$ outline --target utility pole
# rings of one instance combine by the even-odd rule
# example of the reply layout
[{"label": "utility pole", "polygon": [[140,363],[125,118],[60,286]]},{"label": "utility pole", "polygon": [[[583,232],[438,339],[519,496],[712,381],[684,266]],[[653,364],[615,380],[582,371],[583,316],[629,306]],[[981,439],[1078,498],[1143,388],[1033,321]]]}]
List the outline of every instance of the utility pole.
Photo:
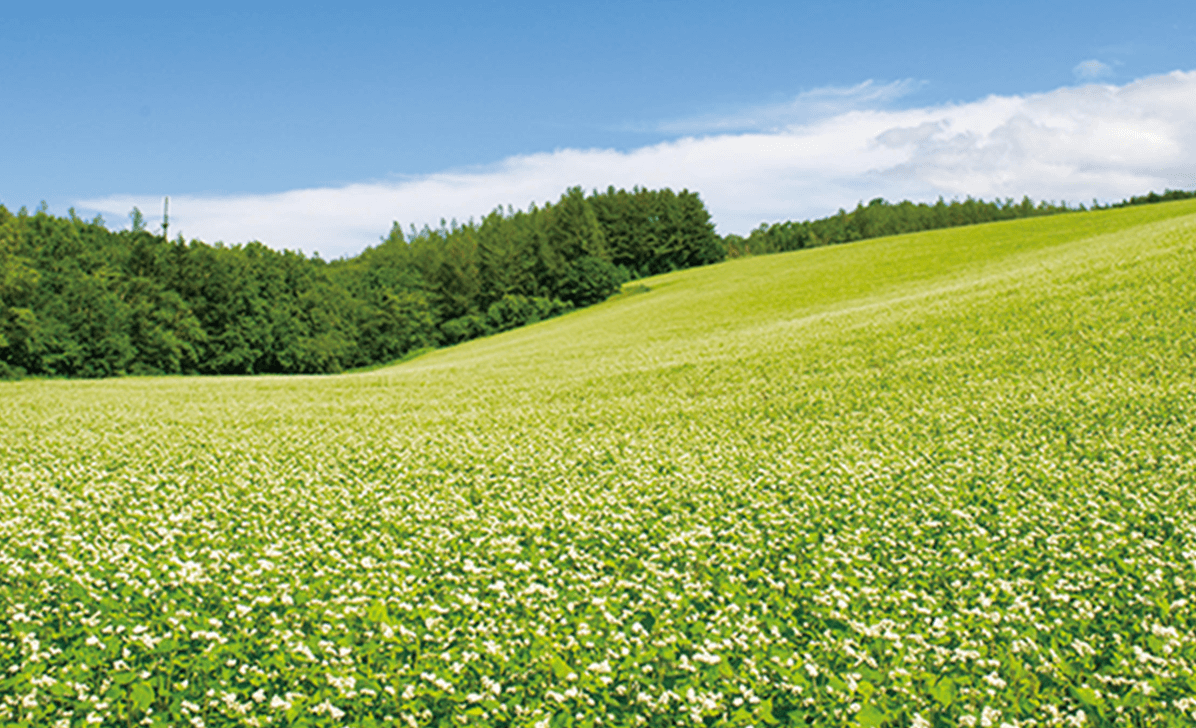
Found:
[{"label": "utility pole", "polygon": [[169,204],[169,196],[164,197],[163,220],[162,224],[164,241],[168,241],[169,215],[168,216]]}]

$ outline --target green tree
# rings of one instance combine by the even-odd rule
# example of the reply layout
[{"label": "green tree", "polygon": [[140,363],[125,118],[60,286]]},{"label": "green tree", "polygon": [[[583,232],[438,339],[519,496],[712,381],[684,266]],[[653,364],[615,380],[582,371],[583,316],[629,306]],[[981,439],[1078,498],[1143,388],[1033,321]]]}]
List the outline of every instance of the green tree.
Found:
[{"label": "green tree", "polygon": [[18,220],[0,205],[0,376],[20,375],[25,369],[15,362],[25,362],[37,348],[37,319],[30,306],[32,298],[40,277],[38,272],[30,266],[30,261],[19,254]]},{"label": "green tree", "polygon": [[146,221],[143,214],[135,205],[129,215],[131,222],[131,228],[133,233],[141,232],[146,230]]},{"label": "green tree", "polygon": [[559,258],[562,270],[567,263],[585,256],[609,260],[604,234],[595,212],[587,201],[581,187],[575,186],[566,191],[555,205],[544,211],[546,218],[545,231],[548,245]]}]

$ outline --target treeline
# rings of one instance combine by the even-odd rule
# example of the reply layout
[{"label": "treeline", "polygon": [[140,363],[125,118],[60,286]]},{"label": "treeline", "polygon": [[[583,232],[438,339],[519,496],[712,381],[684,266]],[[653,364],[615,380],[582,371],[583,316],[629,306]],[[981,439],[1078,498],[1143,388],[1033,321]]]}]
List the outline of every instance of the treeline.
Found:
[{"label": "treeline", "polygon": [[[603,300],[629,279],[721,261],[725,256],[709,214],[698,195],[687,191],[615,190],[585,196],[579,186],[566,191],[557,203],[526,211],[496,210],[477,223],[443,225],[438,229],[411,230],[406,238],[397,223],[383,243],[351,259],[330,264],[330,276],[370,306],[372,319],[386,330],[370,338],[372,361],[388,361],[401,353],[385,348],[398,338],[404,350],[439,344],[449,344],[512,328]],[[427,321],[437,322],[429,334]],[[425,322],[413,329],[411,321]]]},{"label": "treeline", "polygon": [[[266,373],[325,373],[392,361],[417,350],[454,343],[540,321],[605,299],[628,280],[717,262],[729,257],[774,253],[903,233],[1084,210],[1064,203],[967,200],[889,203],[881,198],[818,220],[763,224],[746,236],[716,236],[708,211],[696,193],[641,189],[585,193],[578,187],[567,190],[558,201],[523,211],[497,209],[479,221],[403,232],[397,224],[380,244],[352,258],[330,262],[253,243],[229,246],[152,235],[135,209],[133,230],[108,231],[101,218],[55,217],[45,211],[11,213],[0,204],[0,378],[31,375],[85,377],[164,373],[241,374]],[[1169,190],[1093,207],[1101,209],[1195,198],[1196,192]]]},{"label": "treeline", "polygon": [[878,237],[1013,219],[1057,214],[1085,209],[1082,205],[1074,208],[1064,203],[1056,204],[1044,201],[1036,204],[1026,196],[1020,203],[1010,199],[988,202],[969,197],[962,201],[945,202],[941,197],[935,204],[909,202],[891,203],[881,198],[874,199],[866,205],[861,202],[853,211],[839,210],[837,214],[816,220],[799,222],[789,221],[761,225],[747,236],[729,235],[723,239],[728,256],[757,255],[849,242]]},{"label": "treeline", "polygon": [[732,234],[722,238],[727,257],[775,253],[886,236],[968,225],[1081,211],[1114,208],[1196,198],[1196,191],[1167,190],[1161,194],[1155,192],[1104,205],[1094,200],[1091,207],[1041,201],[1036,204],[1027,196],[1018,202],[1010,198],[990,202],[971,198],[946,202],[940,197],[934,204],[906,202],[891,203],[881,198],[874,199],[865,206],[861,201],[851,213],[841,208],[837,214],[819,219],[799,222],[789,221],[761,225],[745,237]]},{"label": "treeline", "polygon": [[245,374],[260,373],[324,373],[391,361],[413,350],[453,343],[545,319],[605,299],[627,279],[721,260],[725,254],[699,195],[686,191],[614,190],[588,195],[573,187],[556,202],[524,211],[497,210],[480,221],[404,233],[396,226],[382,243],[351,259],[331,262],[254,243],[229,246],[153,236],[135,210],[133,230],[109,231],[101,219],[83,221],[72,211],[66,218],[22,210],[15,215],[0,205],[0,377],[36,375],[82,377],[163,373]]},{"label": "treeline", "polygon": [[1094,204],[1094,209],[1120,208],[1130,206],[1190,199],[1196,198],[1196,191],[1188,191],[1167,189],[1161,194],[1152,191],[1146,195],[1134,196],[1120,202],[1104,206]]}]

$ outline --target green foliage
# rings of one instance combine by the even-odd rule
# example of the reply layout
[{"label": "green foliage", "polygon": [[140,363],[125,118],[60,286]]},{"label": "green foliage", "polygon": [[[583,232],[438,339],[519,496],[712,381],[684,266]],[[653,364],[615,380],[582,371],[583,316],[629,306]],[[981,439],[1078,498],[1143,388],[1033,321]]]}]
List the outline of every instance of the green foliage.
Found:
[{"label": "green foliage", "polygon": [[545,236],[548,245],[562,265],[586,257],[605,259],[609,258],[604,233],[596,215],[580,187],[573,187],[566,191],[556,205],[547,207],[543,213],[546,217]]},{"label": "green foliage", "polygon": [[1117,208],[1148,204],[1154,204],[1162,202],[1185,200],[1196,198],[1196,191],[1173,190],[1167,189],[1161,194],[1152,191],[1145,195],[1131,197],[1118,203],[1103,207],[1094,201],[1092,209],[1102,209]]},{"label": "green foliage", "polygon": [[832,244],[837,244],[891,235],[999,221],[1043,216],[1084,210],[1083,205],[1073,209],[1064,203],[1058,205],[1044,201],[1035,205],[1027,196],[1019,203],[1011,199],[989,202],[968,197],[964,201],[954,200],[947,204],[941,197],[934,205],[907,201],[895,204],[878,197],[865,206],[862,202],[850,213],[841,208],[836,215],[816,220],[800,222],[788,221],[771,224],[762,224],[746,238],[731,234],[722,240],[728,257],[784,252]]},{"label": "green foliage", "polygon": [[[551,318],[573,308],[599,302],[618,290],[628,273],[612,261],[604,225],[622,224],[608,209],[600,220],[604,195],[589,197],[574,186],[555,203],[526,211],[494,211],[479,224],[444,224],[405,236],[397,224],[381,244],[355,257],[330,264],[289,251],[276,252],[257,242],[232,246],[168,240],[146,233],[144,216],[135,207],[130,231],[110,233],[99,219],[86,223],[72,212],[64,219],[47,215],[44,204],[33,216],[23,210],[15,217],[0,205],[0,377],[42,376],[101,377],[125,374],[196,373],[217,374],[328,373],[393,361],[430,346],[456,343]],[[671,256],[666,265],[628,259],[642,271],[663,270],[715,260],[698,254],[673,254],[694,245],[708,245],[713,234],[708,215],[695,194],[636,190],[637,199],[669,201]],[[686,230],[698,231],[689,243]]]},{"label": "green foliage", "polygon": [[[1193,465],[1196,459],[1195,202],[1181,202],[936,231],[728,262],[646,279],[646,292],[383,369],[341,377],[6,382],[0,385],[0,723],[18,725],[414,725],[881,726],[1174,726],[1196,721]],[[491,322],[553,304],[509,294]]]},{"label": "green foliage", "polygon": [[588,198],[604,231],[612,262],[630,271],[634,278],[715,263],[724,259],[725,252],[703,203],[697,194],[684,190],[677,195],[668,189],[653,191],[637,187],[630,192],[611,187],[604,193],[596,193]]},{"label": "green foliage", "polygon": [[626,271],[601,258],[586,255],[573,260],[565,269],[559,289],[562,298],[576,306],[582,307],[603,301],[618,290],[628,277]]},{"label": "green foliage", "polygon": [[866,206],[861,202],[851,213],[841,209],[835,215],[812,221],[785,221],[771,224],[763,223],[746,237],[731,233],[721,239],[721,254],[717,259],[783,252],[886,236],[969,225],[1093,210],[1101,210],[1196,198],[1196,191],[1167,190],[1162,194],[1152,192],[1146,195],[1133,197],[1111,205],[1102,205],[1094,200],[1091,209],[1081,204],[1073,208],[1064,202],[1057,204],[1044,200],[1036,204],[1027,196],[1018,202],[1010,198],[988,202],[969,197],[947,203],[941,198],[934,204],[909,202],[891,203],[881,198],[872,199]]},{"label": "green foliage", "polygon": [[389,288],[373,289],[364,306],[367,313],[361,317],[361,342],[363,359],[368,362],[384,362],[396,360],[408,352],[433,345],[437,340],[437,322],[425,293],[419,290],[394,290]]},{"label": "green foliage", "polygon": [[441,335],[445,342],[451,345],[472,339],[482,337],[493,333],[485,315],[477,314],[468,314],[443,322],[440,326]]},{"label": "green foliage", "polygon": [[549,319],[572,310],[573,306],[558,299],[551,299],[513,295],[507,295],[490,305],[486,314],[486,327],[491,331],[500,332]]},{"label": "green foliage", "polygon": [[[0,205],[0,351],[11,348],[17,352],[27,348],[30,328],[35,326],[33,315],[27,304],[39,280],[39,273],[30,266],[28,260],[18,255],[18,240],[15,219]],[[9,371],[6,367],[0,370],[0,377]]]},{"label": "green foliage", "polygon": [[135,205],[129,216],[130,218],[131,228],[134,233],[144,232],[146,229],[146,221],[144,215]]},{"label": "green foliage", "polygon": [[[406,236],[397,223],[382,244],[353,259],[331,263],[329,275],[360,299],[367,299],[365,322],[378,317],[376,290],[401,291],[426,299],[435,331],[430,337],[423,326],[418,340],[454,344],[549,318],[576,306],[586,306],[606,299],[634,271],[645,274],[716,262],[723,256],[707,212],[697,195],[688,192],[611,190],[586,196],[578,186],[567,190],[557,202],[523,211],[495,209],[479,223],[443,223],[436,229],[413,230]],[[629,239],[646,234],[649,245],[630,246]]]}]

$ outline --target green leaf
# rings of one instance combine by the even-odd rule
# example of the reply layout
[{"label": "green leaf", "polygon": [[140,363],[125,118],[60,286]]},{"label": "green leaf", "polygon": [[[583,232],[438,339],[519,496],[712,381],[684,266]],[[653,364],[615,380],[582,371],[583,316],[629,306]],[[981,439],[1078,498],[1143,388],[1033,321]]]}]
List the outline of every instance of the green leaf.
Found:
[{"label": "green leaf", "polygon": [[888,718],[887,714],[876,706],[868,703],[857,715],[857,719],[860,724],[872,728],[879,726]]},{"label": "green leaf", "polygon": [[373,622],[384,623],[388,622],[388,612],[385,602],[377,601],[371,605],[367,611],[366,616],[368,620]]},{"label": "green leaf", "polygon": [[568,664],[563,659],[558,656],[554,656],[551,664],[554,675],[559,679],[564,679],[573,671]]},{"label": "green leaf", "polygon": [[152,687],[144,682],[139,682],[132,687],[130,693],[130,697],[135,707],[139,710],[145,711],[154,701],[155,695]]},{"label": "green leaf", "polygon": [[935,684],[929,691],[931,696],[938,702],[945,707],[950,706],[954,700],[955,696],[955,683],[949,678],[944,677]]},{"label": "green leaf", "polygon": [[773,715],[773,700],[769,698],[758,705],[755,712],[761,721],[769,725],[774,725],[779,722]]}]

